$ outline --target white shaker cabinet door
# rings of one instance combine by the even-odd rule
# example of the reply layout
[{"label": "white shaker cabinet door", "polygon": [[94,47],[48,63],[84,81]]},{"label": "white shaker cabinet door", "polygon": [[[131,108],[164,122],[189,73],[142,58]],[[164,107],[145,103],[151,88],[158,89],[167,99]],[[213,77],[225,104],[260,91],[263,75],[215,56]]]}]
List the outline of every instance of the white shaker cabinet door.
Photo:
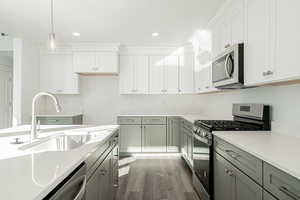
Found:
[{"label": "white shaker cabinet door", "polygon": [[129,94],[134,92],[134,69],[133,60],[132,56],[120,56],[120,83],[119,81],[120,93],[123,94]]},{"label": "white shaker cabinet door", "polygon": [[180,56],[179,59],[180,63],[179,74],[179,92],[182,93],[193,93],[194,91],[194,55],[192,54],[188,55]]},{"label": "white shaker cabinet door", "polygon": [[104,52],[98,52],[94,54],[96,55],[95,56],[96,61],[95,68],[90,72],[94,72],[93,71],[105,74],[118,74],[119,70],[118,66],[118,56],[116,53]]},{"label": "white shaker cabinet door", "polygon": [[300,69],[298,57],[299,57],[300,37],[299,39],[300,29],[299,23],[298,21],[300,17],[300,0],[274,0],[274,6],[276,10],[276,22],[277,20],[276,27],[277,38],[276,45],[276,59],[275,63],[278,77],[278,79],[292,79],[300,77]]},{"label": "white shaker cabinet door", "polygon": [[88,73],[92,71],[97,71],[100,69],[98,68],[97,70],[96,63],[95,54],[92,52],[75,52],[74,55],[74,71],[77,73]]},{"label": "white shaker cabinet door", "polygon": [[165,59],[164,79],[165,91],[166,93],[171,94],[175,94],[179,92],[179,57],[177,56],[167,56]]},{"label": "white shaker cabinet door", "polygon": [[271,0],[246,0],[245,13],[246,11],[246,26],[245,59],[245,85],[256,85],[265,82],[273,80],[275,75],[274,66],[271,62],[271,50],[274,48],[271,48]]},{"label": "white shaker cabinet door", "polygon": [[166,90],[164,86],[164,56],[150,56],[149,59],[149,93],[152,94],[159,94],[164,93],[165,89]]},{"label": "white shaker cabinet door", "polygon": [[135,89],[134,87],[135,93],[142,94],[147,94],[148,92],[149,75],[149,71],[148,56],[135,56],[134,59],[134,79]]},{"label": "white shaker cabinet door", "polygon": [[47,54],[42,54],[40,57],[40,90],[50,92],[56,94],[79,94],[78,79],[78,75],[73,72],[73,58],[72,54],[68,54],[58,53],[56,54],[52,53]]},{"label": "white shaker cabinet door", "polygon": [[230,6],[229,10],[230,10],[229,16],[231,28],[231,45],[237,44],[240,43],[244,43],[244,29],[245,31],[244,22],[245,24],[244,16],[245,12],[244,11],[244,0],[234,0],[230,3],[229,7]]}]

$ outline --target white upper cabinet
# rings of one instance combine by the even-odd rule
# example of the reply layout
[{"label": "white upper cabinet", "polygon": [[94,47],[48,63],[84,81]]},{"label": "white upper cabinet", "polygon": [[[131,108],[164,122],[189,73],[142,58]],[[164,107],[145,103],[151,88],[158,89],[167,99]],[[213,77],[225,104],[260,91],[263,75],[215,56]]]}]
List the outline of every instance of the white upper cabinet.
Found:
[{"label": "white upper cabinet", "polygon": [[148,56],[143,56],[141,55],[135,56],[124,55],[120,56],[120,93],[123,94],[147,94],[148,92]]},{"label": "white upper cabinet", "polygon": [[42,53],[40,56],[40,90],[43,91],[50,92],[56,94],[79,94],[78,79],[78,75],[73,72],[73,57],[72,53]]},{"label": "white upper cabinet", "polygon": [[118,54],[114,52],[82,52],[78,51],[80,52],[74,52],[74,63],[75,71],[76,73],[89,74],[118,74],[119,63],[118,60]]},{"label": "white upper cabinet", "polygon": [[244,13],[245,15],[244,6],[244,0],[232,0],[227,2],[223,9],[219,12],[217,14],[209,26],[211,30],[212,34],[212,56],[215,57],[219,55],[223,51],[227,48],[234,44],[240,43],[244,43]]},{"label": "white upper cabinet", "polygon": [[245,53],[245,85],[254,85],[262,83],[273,80],[276,74],[275,70],[274,65],[271,58],[274,47],[274,43],[272,35],[275,32],[271,32],[273,23],[271,23],[273,16],[271,10],[271,0],[246,0],[246,5],[245,26],[246,30]]},{"label": "white upper cabinet", "polygon": [[179,92],[179,57],[177,56],[168,56],[165,58],[164,75],[164,87],[165,91],[163,92],[170,94],[175,94]]},{"label": "white upper cabinet", "polygon": [[179,59],[179,64],[180,62],[179,69],[179,92],[182,93],[193,93],[194,91],[194,54],[185,54],[184,56],[180,56]]},{"label": "white upper cabinet", "polygon": [[150,56],[149,59],[149,93],[154,94],[171,94],[178,93],[179,79],[179,57],[177,56]]},{"label": "white upper cabinet", "polygon": [[149,93],[152,94],[158,94],[165,93],[164,76],[165,78],[164,72],[165,74],[164,65],[164,56],[150,56],[149,59]]},{"label": "white upper cabinet", "polygon": [[300,17],[300,0],[274,0],[274,5],[276,16],[276,22],[275,24],[277,36],[276,43],[275,62],[278,79],[284,80],[287,79],[300,79],[300,68],[298,59],[299,55],[300,39],[299,40],[300,28],[299,23],[297,22]]}]

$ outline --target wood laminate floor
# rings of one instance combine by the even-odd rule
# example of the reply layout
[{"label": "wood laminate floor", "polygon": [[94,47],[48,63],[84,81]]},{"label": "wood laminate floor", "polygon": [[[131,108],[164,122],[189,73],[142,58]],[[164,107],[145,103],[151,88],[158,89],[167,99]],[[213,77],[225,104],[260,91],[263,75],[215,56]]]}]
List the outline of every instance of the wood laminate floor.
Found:
[{"label": "wood laminate floor", "polygon": [[180,157],[168,156],[169,157],[153,158],[141,158],[128,157],[120,160],[120,172],[119,187],[116,200],[200,200],[194,190],[192,184],[191,173],[183,161]]}]

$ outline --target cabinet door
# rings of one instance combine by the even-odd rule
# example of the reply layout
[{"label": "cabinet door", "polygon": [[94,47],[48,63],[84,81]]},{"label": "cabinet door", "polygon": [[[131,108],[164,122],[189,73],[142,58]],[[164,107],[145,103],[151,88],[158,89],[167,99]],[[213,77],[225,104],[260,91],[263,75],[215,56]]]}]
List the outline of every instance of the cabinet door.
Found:
[{"label": "cabinet door", "polygon": [[263,189],[253,181],[246,175],[232,165],[226,160],[215,152],[214,165],[214,176],[215,196],[215,200],[233,200],[231,199],[240,200],[263,200]]},{"label": "cabinet door", "polygon": [[221,30],[220,32],[221,27],[220,23],[217,18],[213,25],[211,25],[212,42],[212,56],[213,58],[218,56],[221,52]]},{"label": "cabinet door", "polygon": [[246,22],[245,61],[245,84],[250,85],[254,85],[265,82],[274,80],[275,72],[274,65],[272,65],[270,56],[273,49],[271,46],[271,16],[271,0],[246,0],[246,11]]},{"label": "cabinet door", "polygon": [[164,57],[162,56],[150,56],[149,59],[149,93],[152,94],[160,94],[164,92],[165,91],[164,84],[164,72],[165,74],[164,65]]},{"label": "cabinet door", "polygon": [[40,60],[40,90],[50,92],[56,94],[79,94],[78,79],[78,75],[73,73],[73,58],[72,54],[65,54],[61,53],[53,54],[45,54],[41,55]]},{"label": "cabinet door", "polygon": [[263,200],[278,200],[267,192],[265,191],[264,191]]},{"label": "cabinet door", "polygon": [[100,176],[97,172],[97,170],[91,177],[88,181],[86,187],[86,200],[99,200],[100,196],[99,197],[100,181]]},{"label": "cabinet door", "polygon": [[142,147],[143,152],[166,152],[166,125],[144,125],[143,128],[143,134],[142,132],[143,138],[143,149]]},{"label": "cabinet door", "polygon": [[128,94],[133,93],[135,92],[134,83],[135,75],[133,61],[133,57],[131,56],[120,56],[120,83],[119,81],[120,93],[123,94]]},{"label": "cabinet door", "polygon": [[299,40],[300,27],[297,23],[293,23],[293,20],[299,19],[300,15],[299,9],[300,7],[300,0],[273,0],[273,7],[275,8],[276,18],[276,31],[277,35],[276,48],[276,61],[275,61],[278,79],[288,79],[299,78],[300,74],[300,70],[298,58],[299,54],[300,38]]},{"label": "cabinet door", "polygon": [[111,160],[111,154],[110,152],[108,156],[105,160],[101,165],[97,171],[98,172],[100,176],[99,181],[99,200],[112,200],[112,189],[111,170],[111,164],[110,166]]},{"label": "cabinet door", "polygon": [[75,52],[74,55],[74,64],[75,72],[78,73],[87,73],[100,70],[96,66],[96,64],[95,53],[91,52]]},{"label": "cabinet door", "polygon": [[193,165],[193,136],[189,134],[187,137],[188,141],[187,143],[188,149],[187,147],[188,151],[188,159],[191,165]]},{"label": "cabinet door", "polygon": [[231,200],[235,199],[233,193],[234,195],[234,189],[233,191],[234,185],[233,176],[228,176],[228,172],[231,168],[230,164],[224,159],[216,153],[214,155],[214,199],[217,200]]},{"label": "cabinet door", "polygon": [[165,88],[163,89],[167,90],[164,92],[171,94],[178,93],[179,87],[179,57],[177,56],[168,56],[165,58],[164,75],[164,84]]},{"label": "cabinet door", "polygon": [[179,152],[180,142],[180,118],[169,118],[168,121],[167,139],[167,151],[170,152]]},{"label": "cabinet door", "polygon": [[179,92],[182,93],[193,93],[194,89],[194,55],[192,54],[188,55],[187,53],[186,55],[182,56],[179,57],[180,64],[179,73]]},{"label": "cabinet door", "polygon": [[95,54],[96,64],[96,65],[92,72],[97,72],[107,74],[118,74],[119,69],[118,68],[118,56],[116,53],[102,52],[98,52]]},{"label": "cabinet door", "polygon": [[149,67],[148,68],[149,64],[148,56],[135,56],[134,59],[134,89],[135,93],[142,94],[147,94],[148,92],[148,87],[149,79],[148,81],[149,75],[149,71],[148,73]]},{"label": "cabinet door", "polygon": [[142,142],[141,133],[141,125],[121,125],[120,128],[120,152],[141,152],[141,140]]},{"label": "cabinet door", "polygon": [[240,43],[244,43],[244,4],[244,0],[233,0],[229,5],[229,11],[230,9],[229,17],[231,29],[231,45],[237,44]]}]

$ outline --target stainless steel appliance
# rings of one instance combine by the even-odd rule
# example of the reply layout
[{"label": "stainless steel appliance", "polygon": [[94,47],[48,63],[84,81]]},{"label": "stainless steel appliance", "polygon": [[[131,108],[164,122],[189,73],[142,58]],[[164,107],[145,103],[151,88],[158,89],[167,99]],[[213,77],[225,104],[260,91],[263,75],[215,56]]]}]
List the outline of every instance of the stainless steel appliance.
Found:
[{"label": "stainless steel appliance", "polygon": [[254,131],[269,130],[271,129],[270,120],[270,107],[266,105],[260,104],[234,104],[232,111],[233,116],[233,120],[199,120],[195,122],[193,127],[194,133],[193,160],[194,165],[193,168],[193,183],[194,187],[202,200],[213,200],[213,135],[212,133],[216,131]]},{"label": "stainless steel appliance", "polygon": [[82,163],[65,179],[51,192],[43,199],[46,200],[85,200],[85,196],[86,178],[86,167],[85,163]]},{"label": "stainless steel appliance", "polygon": [[244,86],[244,44],[240,43],[242,44],[237,44],[229,47],[220,55],[217,57],[213,59],[212,66],[212,78],[213,86],[217,88],[226,89],[231,89],[240,88]]}]

